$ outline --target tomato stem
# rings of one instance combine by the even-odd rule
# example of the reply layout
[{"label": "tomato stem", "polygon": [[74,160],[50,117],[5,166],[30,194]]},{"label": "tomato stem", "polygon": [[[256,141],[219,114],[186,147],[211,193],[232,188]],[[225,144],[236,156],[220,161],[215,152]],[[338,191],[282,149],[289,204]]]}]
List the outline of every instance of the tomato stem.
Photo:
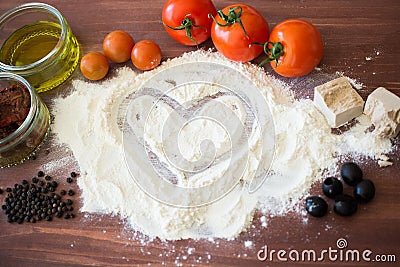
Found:
[{"label": "tomato stem", "polygon": [[[222,10],[218,10],[217,12],[220,17],[227,23],[223,24],[222,24],[217,21],[212,14],[209,14],[209,15],[218,26],[224,27],[233,25],[235,23],[239,23],[240,26],[243,30],[247,39],[249,39],[249,37],[240,18],[242,13],[242,7],[240,6],[235,6],[237,7],[229,8],[228,13],[228,15],[224,14]],[[238,12],[237,13],[234,11],[238,10]]]},{"label": "tomato stem", "polygon": [[268,41],[269,42],[264,43],[256,42],[251,43],[262,46],[263,46],[264,52],[267,56],[267,58],[260,63],[259,66],[261,66],[269,62],[274,61],[276,62],[276,66],[278,66],[278,62],[280,57],[283,56],[284,52],[282,43],[280,42],[276,42],[276,43]]},{"label": "tomato stem", "polygon": [[190,15],[186,15],[186,16],[183,20],[180,26],[174,27],[172,27],[163,22],[164,25],[169,28],[173,30],[181,30],[185,29],[186,33],[186,35],[189,39],[195,43],[198,48],[198,43],[193,37],[191,31],[192,27],[201,28],[205,28],[203,27],[205,26],[193,24],[195,23],[188,17]]}]

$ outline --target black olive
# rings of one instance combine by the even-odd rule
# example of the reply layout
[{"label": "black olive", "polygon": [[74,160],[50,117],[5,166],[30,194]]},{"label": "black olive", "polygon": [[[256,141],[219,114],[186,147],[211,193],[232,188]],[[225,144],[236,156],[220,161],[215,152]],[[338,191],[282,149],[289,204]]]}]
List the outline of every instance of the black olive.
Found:
[{"label": "black olive", "polygon": [[322,185],[322,189],[324,194],[328,197],[331,198],[333,198],[343,192],[343,186],[340,180],[334,177],[329,177],[325,179]]},{"label": "black olive", "polygon": [[374,184],[371,180],[365,179],[358,183],[354,189],[354,197],[360,202],[366,203],[373,199],[375,195],[375,188]]},{"label": "black olive", "polygon": [[334,206],[334,211],[338,214],[342,216],[349,216],[353,214],[357,211],[357,203],[356,199],[349,195],[343,194],[339,194],[341,195],[336,196]]},{"label": "black olive", "polygon": [[306,209],[309,214],[315,217],[321,217],[325,215],[328,209],[328,206],[325,200],[320,197],[316,196],[311,196],[306,199]]},{"label": "black olive", "polygon": [[345,183],[351,186],[354,186],[361,182],[363,175],[361,168],[356,164],[352,162],[346,162],[348,163],[344,163],[341,168],[341,175]]}]

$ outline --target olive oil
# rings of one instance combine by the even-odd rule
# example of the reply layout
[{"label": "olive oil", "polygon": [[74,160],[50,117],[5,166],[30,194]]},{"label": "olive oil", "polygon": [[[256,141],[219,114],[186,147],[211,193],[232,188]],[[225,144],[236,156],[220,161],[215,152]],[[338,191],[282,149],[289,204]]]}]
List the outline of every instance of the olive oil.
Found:
[{"label": "olive oil", "polygon": [[65,40],[62,39],[62,33],[61,26],[57,23],[45,21],[40,21],[35,23],[27,25],[13,32],[4,43],[0,50],[0,61],[5,64],[11,66],[15,66],[20,73],[16,72],[28,80],[31,85],[35,88],[37,92],[43,92],[51,89],[57,86],[66,80],[72,73],[78,64],[80,51],[78,42],[69,30],[66,33]]}]

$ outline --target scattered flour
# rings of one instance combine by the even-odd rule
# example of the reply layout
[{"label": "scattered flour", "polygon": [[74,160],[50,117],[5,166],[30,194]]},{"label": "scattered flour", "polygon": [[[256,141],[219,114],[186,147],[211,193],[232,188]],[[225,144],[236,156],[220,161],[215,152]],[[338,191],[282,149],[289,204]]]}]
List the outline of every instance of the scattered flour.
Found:
[{"label": "scattered flour", "polygon": [[264,215],[260,217],[260,220],[261,226],[265,228],[266,226],[267,228],[267,219],[265,215]]},{"label": "scattered flour", "polygon": [[[311,99],[295,100],[287,86],[267,75],[262,69],[250,64],[232,63],[218,53],[213,53],[199,50],[165,62],[155,70],[141,74],[136,73],[128,68],[120,68],[115,77],[100,83],[90,83],[79,80],[73,81],[73,91],[68,97],[55,99],[55,118],[53,129],[60,143],[65,143],[70,147],[79,164],[81,175],[78,180],[78,184],[82,191],[83,206],[82,211],[91,213],[116,214],[124,218],[135,229],[147,235],[151,238],[157,237],[168,240],[175,240],[189,238],[226,238],[231,239],[247,229],[252,221],[254,212],[257,208],[265,215],[272,214],[284,214],[297,206],[301,198],[305,196],[313,183],[321,179],[322,175],[337,174],[337,167],[340,155],[352,154],[373,157],[377,154],[385,154],[391,150],[390,139],[382,139],[366,131],[371,124],[366,116],[358,117],[358,123],[341,135],[332,134],[331,129],[322,114],[315,108]],[[209,205],[195,208],[180,208],[167,205],[157,201],[143,192],[132,179],[125,163],[119,109],[127,95],[140,88],[143,83],[157,73],[169,67],[188,62],[198,61],[218,63],[233,67],[252,80],[262,93],[270,107],[275,125],[275,157],[271,167],[269,176],[258,191],[252,194],[248,192],[247,188],[239,184],[225,197]],[[263,226],[267,226],[266,217],[262,216],[260,220]],[[188,254],[192,254],[195,250],[189,247]],[[71,112],[72,107],[77,112]]]},{"label": "scattered flour", "polygon": [[244,244],[245,248],[252,248],[253,246],[253,242],[249,240],[248,241],[244,241]]}]

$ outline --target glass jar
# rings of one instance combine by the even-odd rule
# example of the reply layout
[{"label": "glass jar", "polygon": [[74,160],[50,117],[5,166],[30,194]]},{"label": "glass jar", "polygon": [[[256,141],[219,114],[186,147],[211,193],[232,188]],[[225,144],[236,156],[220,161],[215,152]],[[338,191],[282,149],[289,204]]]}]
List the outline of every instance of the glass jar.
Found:
[{"label": "glass jar", "polygon": [[[46,138],[50,127],[50,115],[48,109],[37,94],[34,88],[22,77],[12,73],[0,72],[0,90],[4,88],[9,88],[15,86],[20,86],[17,88],[23,88],[24,92],[29,91],[30,103],[29,109],[25,118],[23,118],[21,123],[16,124],[18,128],[11,132],[5,137],[0,140],[0,168],[9,167],[23,162],[35,153],[40,147]],[[6,100],[8,105],[14,108],[15,102],[10,103],[8,95],[5,95],[6,90],[2,90],[0,96],[0,102],[2,106],[0,106],[0,114],[4,114],[4,110],[6,106],[4,103]],[[0,116],[2,124],[6,120],[5,116],[8,116],[14,112],[7,112],[7,115]]]},{"label": "glass jar", "polygon": [[79,45],[70,28],[67,22],[58,10],[49,5],[41,3],[27,3],[9,10],[0,16],[0,71],[15,73],[23,77],[40,93],[54,88],[64,82],[72,73],[78,64],[80,53]]}]

